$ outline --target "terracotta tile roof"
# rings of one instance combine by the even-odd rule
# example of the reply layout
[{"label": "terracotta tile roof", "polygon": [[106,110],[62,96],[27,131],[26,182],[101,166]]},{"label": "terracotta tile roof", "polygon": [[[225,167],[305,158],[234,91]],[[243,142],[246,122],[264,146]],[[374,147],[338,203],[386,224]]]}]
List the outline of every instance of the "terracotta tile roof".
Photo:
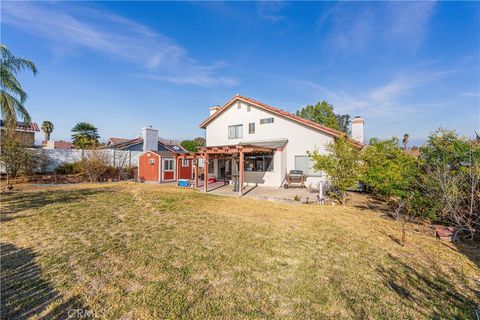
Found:
[{"label": "terracotta tile roof", "polygon": [[[304,125],[317,130],[321,131],[334,137],[338,137],[344,134],[344,132],[337,130],[303,118],[291,113],[275,107],[266,104],[257,100],[240,95],[236,95],[231,99],[223,106],[216,112],[210,116],[200,124],[200,128],[206,128],[207,125],[216,118],[222,113],[229,108],[230,105],[237,101],[241,101],[252,105],[293,121]],[[365,145],[353,140],[350,140],[351,142],[359,147],[363,147]]]},{"label": "terracotta tile roof", "polygon": [[417,159],[420,155],[420,151],[417,147],[416,149],[410,149],[404,150],[405,153],[414,157],[417,157]]},{"label": "terracotta tile roof", "polygon": [[[39,132],[40,130],[40,129],[37,123],[31,122],[28,124],[26,124],[22,122],[17,122],[17,125],[16,130],[28,131],[32,131]],[[4,128],[4,121],[2,120],[0,120],[0,127]]]}]

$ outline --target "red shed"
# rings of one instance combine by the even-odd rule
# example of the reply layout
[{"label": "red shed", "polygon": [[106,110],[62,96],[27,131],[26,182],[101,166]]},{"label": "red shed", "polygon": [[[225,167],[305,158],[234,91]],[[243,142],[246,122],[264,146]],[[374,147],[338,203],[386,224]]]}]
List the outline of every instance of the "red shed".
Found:
[{"label": "red shed", "polygon": [[138,157],[138,179],[141,181],[166,182],[176,181],[178,179],[192,179],[192,165],[191,160],[178,159],[176,153],[165,151],[154,151],[148,150]]}]

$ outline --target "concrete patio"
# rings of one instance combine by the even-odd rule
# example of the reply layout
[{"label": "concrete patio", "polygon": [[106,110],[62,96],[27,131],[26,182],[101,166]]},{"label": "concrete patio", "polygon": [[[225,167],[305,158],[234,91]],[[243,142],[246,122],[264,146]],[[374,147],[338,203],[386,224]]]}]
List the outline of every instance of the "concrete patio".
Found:
[{"label": "concrete patio", "polygon": [[[245,185],[243,197],[282,202],[297,203],[316,202],[317,200],[318,190],[303,188],[293,188],[285,189],[285,188]],[[222,182],[208,183],[208,193],[218,195],[235,197],[239,196],[237,191],[233,191],[233,185],[225,184]],[[203,181],[199,181],[198,190],[203,191]]]}]

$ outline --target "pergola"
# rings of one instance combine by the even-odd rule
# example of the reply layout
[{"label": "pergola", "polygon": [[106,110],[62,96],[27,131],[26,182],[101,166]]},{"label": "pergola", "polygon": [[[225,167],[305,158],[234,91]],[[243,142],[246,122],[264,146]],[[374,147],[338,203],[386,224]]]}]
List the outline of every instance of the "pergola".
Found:
[{"label": "pergola", "polygon": [[[239,161],[238,179],[239,187],[239,196],[243,196],[244,170],[244,156],[249,153],[268,152],[272,152],[276,150],[280,150],[282,149],[277,147],[242,144],[243,145],[219,146],[200,147],[198,152],[192,153],[177,154],[178,159],[196,159],[200,158],[204,159],[204,178],[203,191],[208,192],[208,167],[209,160],[222,157],[238,155]],[[198,189],[198,161],[194,161],[194,187]]]}]

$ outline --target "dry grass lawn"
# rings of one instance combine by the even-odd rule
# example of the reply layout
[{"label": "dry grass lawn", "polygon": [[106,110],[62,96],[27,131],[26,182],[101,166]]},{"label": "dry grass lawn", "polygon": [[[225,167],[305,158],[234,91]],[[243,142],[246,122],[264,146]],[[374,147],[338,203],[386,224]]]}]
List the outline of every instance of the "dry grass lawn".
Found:
[{"label": "dry grass lawn", "polygon": [[348,207],[292,205],[215,196],[169,186],[118,183],[29,189],[2,196],[1,247],[2,262],[1,318],[63,318],[91,312],[94,317],[108,319],[212,318],[233,319],[305,319],[474,319],[474,310],[480,303],[478,294],[480,289],[479,252],[462,252],[425,234],[414,232],[411,225],[407,245],[402,247],[395,240],[400,234],[400,226],[376,212]]}]

